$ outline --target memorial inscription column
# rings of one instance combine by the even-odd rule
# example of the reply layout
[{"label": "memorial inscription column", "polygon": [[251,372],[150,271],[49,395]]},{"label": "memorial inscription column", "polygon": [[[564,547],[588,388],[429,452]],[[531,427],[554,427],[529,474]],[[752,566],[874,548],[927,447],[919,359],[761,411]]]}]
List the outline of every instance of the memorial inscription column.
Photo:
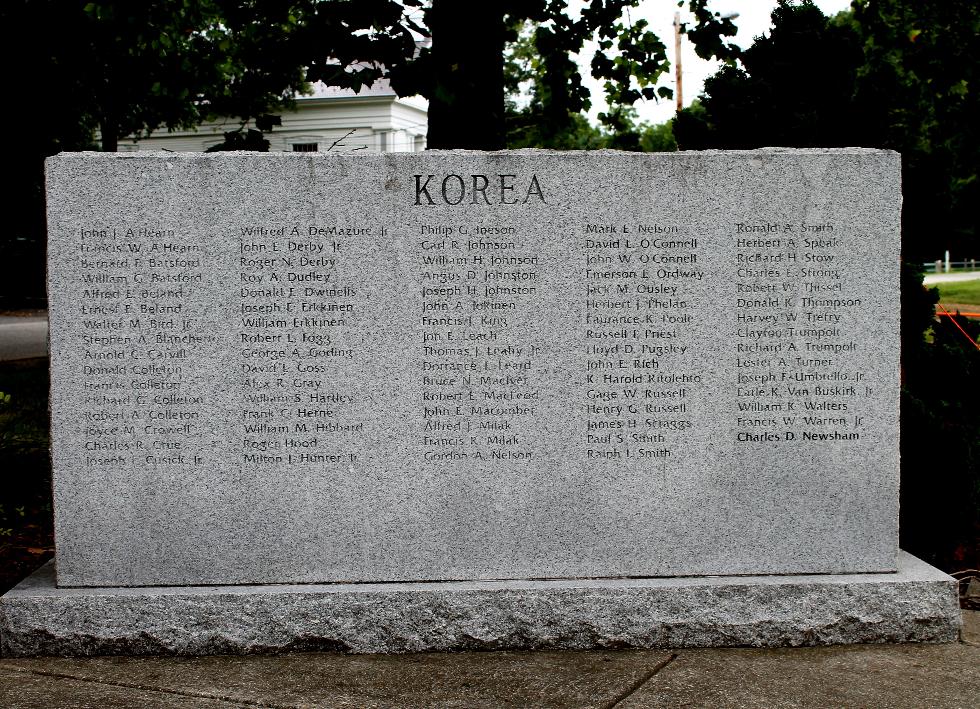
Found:
[{"label": "memorial inscription column", "polygon": [[238,260],[240,268],[240,318],[236,336],[239,340],[244,390],[240,420],[243,464],[281,464],[346,463],[358,460],[349,443],[339,445],[338,439],[361,432],[364,423],[350,423],[348,415],[356,397],[343,387],[336,363],[351,363],[355,355],[350,333],[359,321],[355,303],[357,289],[348,278],[345,257],[352,239],[370,237],[374,227],[351,225],[291,224],[241,227]]},{"label": "memorial inscription column", "polygon": [[527,185],[517,197],[516,175],[496,176],[493,188],[490,175],[415,175],[418,214],[410,245],[420,328],[417,347],[420,400],[417,455],[427,462],[467,461],[477,467],[506,461],[527,462],[537,458],[528,432],[540,414],[541,384],[537,376],[542,349],[536,342],[538,308],[532,306],[541,297],[542,269],[550,266],[521,222],[510,217],[509,208],[528,198]]},{"label": "memorial inscription column", "polygon": [[84,460],[88,467],[147,466],[203,466],[213,462],[189,443],[203,432],[200,409],[211,402],[192,383],[193,358],[190,351],[209,348],[217,338],[201,329],[202,313],[190,301],[195,292],[206,287],[207,259],[200,245],[187,243],[179,228],[140,226],[118,222],[79,229],[77,272],[79,298],[74,302],[76,343],[80,350],[82,365],[76,373],[84,390],[81,434],[86,437]]},{"label": "memorial inscription column", "polygon": [[859,441],[866,420],[859,401],[865,396],[866,360],[855,326],[855,314],[862,306],[862,298],[847,281],[842,225],[829,222],[767,221],[732,224],[735,252],[734,309],[737,328],[734,339],[734,368],[737,386],[736,417],[738,443],[749,446],[766,442]]},{"label": "memorial inscription column", "polygon": [[586,365],[584,395],[587,415],[585,438],[588,460],[622,460],[630,457],[655,462],[664,471],[675,447],[693,425],[688,397],[691,387],[701,385],[702,377],[691,365],[691,354],[699,348],[689,324],[700,305],[698,293],[688,285],[705,279],[698,239],[676,223],[586,223],[578,229],[585,262],[582,270],[585,293],[584,326]]}]

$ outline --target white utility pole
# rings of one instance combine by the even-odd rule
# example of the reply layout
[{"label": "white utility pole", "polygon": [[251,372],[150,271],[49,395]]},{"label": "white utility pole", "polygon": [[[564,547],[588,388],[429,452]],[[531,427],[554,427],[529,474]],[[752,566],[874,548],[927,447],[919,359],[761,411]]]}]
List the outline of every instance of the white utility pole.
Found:
[{"label": "white utility pole", "polygon": [[[676,11],[674,18],[675,53],[676,101],[676,109],[678,113],[683,109],[682,64],[682,38],[680,12]],[[731,20],[739,17],[739,13],[733,12],[719,16],[723,20]]]}]

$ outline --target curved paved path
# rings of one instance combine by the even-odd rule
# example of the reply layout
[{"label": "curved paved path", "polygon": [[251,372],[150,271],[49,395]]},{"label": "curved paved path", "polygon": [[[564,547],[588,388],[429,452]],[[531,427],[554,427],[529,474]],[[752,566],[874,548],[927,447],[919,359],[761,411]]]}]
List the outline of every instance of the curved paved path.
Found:
[{"label": "curved paved path", "polygon": [[930,274],[924,276],[923,283],[926,285],[931,285],[939,283],[968,281],[980,279],[980,271],[975,271],[971,272]]},{"label": "curved paved path", "polygon": [[0,316],[0,361],[5,361],[48,356],[48,322],[46,316]]}]

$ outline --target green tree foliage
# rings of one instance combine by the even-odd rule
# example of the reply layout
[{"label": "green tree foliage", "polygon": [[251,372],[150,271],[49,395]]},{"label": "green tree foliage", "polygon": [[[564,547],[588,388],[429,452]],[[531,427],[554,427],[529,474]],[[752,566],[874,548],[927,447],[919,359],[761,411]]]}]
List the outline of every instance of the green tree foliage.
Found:
[{"label": "green tree foliage", "polygon": [[[72,62],[70,55],[58,60],[48,50],[67,34],[68,23],[63,21],[57,2],[12,1],[0,4],[0,54],[5,70],[0,80],[8,105],[6,120],[8,139],[18,134],[17,139],[9,139],[5,147],[8,168],[16,178],[8,182],[3,194],[3,205],[8,224],[0,241],[0,263],[6,267],[0,278],[0,306],[42,305],[45,296],[43,158],[61,151],[90,148],[93,124],[90,117],[83,115],[84,93],[72,82],[60,78]],[[13,119],[23,115],[30,116],[28,121]],[[15,101],[20,104],[18,112],[12,108]]]},{"label": "green tree foliage", "polygon": [[795,146],[799,147],[860,145],[861,125],[853,100],[857,72],[863,61],[861,41],[852,24],[844,20],[830,21],[809,1],[798,6],[782,0],[772,14],[773,28],[769,35],[759,38],[741,54],[739,64],[726,66],[705,81],[704,93],[697,105],[680,113],[676,120],[675,132],[683,149],[702,149],[708,147],[743,149],[767,146]]},{"label": "green tree foliage", "polygon": [[[466,148],[476,141],[503,148],[504,79],[502,50],[516,28],[528,20],[536,22],[532,42],[537,58],[541,129],[565,129],[592,102],[573,57],[590,39],[599,42],[591,60],[591,75],[604,82],[607,103],[626,108],[641,98],[669,97],[670,89],[654,86],[668,66],[664,45],[643,20],[631,21],[629,12],[640,0],[593,0],[573,14],[564,0],[493,0],[475,5],[435,0],[426,6],[419,0],[162,0],[154,2],[15,0],[0,9],[6,28],[45,26],[44,40],[29,43],[25,59],[38,70],[34,77],[57,75],[63,98],[70,98],[67,115],[83,134],[98,126],[104,150],[114,150],[120,136],[193,126],[214,115],[237,116],[245,123],[284,105],[311,80],[356,89],[388,74],[402,95],[420,93],[431,100],[431,145]],[[703,54],[732,59],[738,50],[723,39],[735,33],[734,24],[706,10],[707,0],[689,0],[698,22],[689,32]],[[416,52],[416,36],[431,36],[431,46]],[[25,81],[29,96],[45,82]],[[616,125],[616,110],[606,113],[610,126]]]},{"label": "green tree foliage", "polygon": [[381,64],[402,62],[414,55],[415,41],[401,5],[391,0],[292,0],[274,3],[267,0],[163,0],[141,3],[102,0],[66,4],[62,13],[67,21],[61,45],[52,47],[54,60],[62,64],[61,77],[79,87],[81,112],[99,126],[104,150],[114,150],[117,137],[133,134],[140,135],[162,128],[189,128],[215,116],[239,116],[244,123],[291,104],[293,96],[308,87],[307,81],[323,80],[330,85],[357,88],[382,76]]},{"label": "green tree foliage", "polygon": [[977,205],[980,195],[977,172],[980,161],[980,79],[977,59],[980,55],[980,14],[972,0],[861,0],[855,3],[855,20],[864,41],[865,61],[859,69],[858,99],[864,109],[870,135],[879,137],[877,144],[903,152],[907,198],[903,214],[906,225],[906,254],[922,260],[934,259],[947,248],[968,258],[979,250]]},{"label": "green tree foliage", "polygon": [[27,65],[24,73],[9,79],[31,99],[51,90],[47,80],[55,78],[64,125],[52,125],[49,134],[72,147],[94,127],[100,130],[103,150],[114,150],[119,137],[132,134],[143,135],[159,129],[190,128],[213,116],[239,116],[244,123],[289,105],[294,95],[308,87],[308,81],[323,80],[334,86],[359,88],[383,75],[382,63],[397,64],[411,58],[415,52],[414,25],[405,15],[405,7],[392,0],[285,0],[158,0],[154,2],[19,0],[0,6],[1,19],[9,32],[22,32],[31,27],[45,27],[41,40],[22,43],[9,36],[10,64]]},{"label": "green tree foliage", "polygon": [[598,149],[606,146],[606,137],[598,127],[591,124],[584,113],[571,113],[567,115],[560,130],[554,130],[543,118],[545,89],[541,64],[534,41],[535,32],[524,30],[524,22],[518,22],[519,28],[514,31],[514,41],[508,44],[503,64],[505,101],[504,105],[505,145],[509,148],[522,148],[533,147],[565,150]]},{"label": "green tree foliage", "polygon": [[645,124],[640,131],[639,142],[640,150],[644,152],[673,152],[678,150],[678,146],[673,131],[673,124],[671,120],[665,123],[653,125]]},{"label": "green tree foliage", "polygon": [[60,81],[76,88],[81,119],[99,127],[103,150],[114,151],[119,138],[128,134],[143,135],[159,128],[191,128],[212,115],[254,117],[289,100],[294,92],[305,87],[304,76],[295,56],[269,49],[285,45],[297,31],[296,17],[289,3],[276,4],[247,0],[165,0],[149,3],[105,1],[60,3],[59,41],[45,47],[49,56],[39,58],[58,65]]},{"label": "green tree foliage", "polygon": [[598,149],[606,148],[650,152],[677,150],[670,123],[655,126],[638,122],[637,111],[631,106],[616,105],[600,116],[601,126],[593,125],[584,112],[569,113],[561,122],[547,121],[545,102],[547,91],[543,81],[544,76],[534,41],[536,30],[518,32],[516,40],[508,45],[504,63],[505,117],[506,148],[532,147],[565,150]]},{"label": "green tree foliage", "polygon": [[980,567],[980,407],[980,353],[968,340],[980,340],[980,323],[957,315],[955,325],[949,317],[934,318],[934,306],[938,299],[935,289],[926,290],[921,283],[921,274],[912,269],[904,269],[902,288],[902,344],[903,384],[901,396],[901,460],[902,464],[900,522],[902,548],[942,568],[952,571]]},{"label": "green tree foliage", "polygon": [[[664,44],[640,18],[632,22],[629,12],[640,0],[591,0],[577,15],[569,11],[566,0],[491,0],[477,4],[434,0],[422,17],[431,38],[432,48],[423,48],[415,60],[392,68],[393,85],[402,95],[420,94],[429,99],[429,146],[435,148],[465,147],[497,150],[505,146],[505,45],[518,39],[518,31],[528,21],[535,28],[527,41],[534,56],[535,87],[534,104],[535,132],[540,136],[562,136],[557,142],[571,146],[593,139],[583,130],[580,114],[591,109],[593,99],[584,83],[574,55],[582,52],[587,40],[598,42],[590,63],[591,76],[603,82],[605,98],[612,109],[603,115],[603,122],[617,134],[618,108],[626,108],[641,99],[670,98],[671,90],[655,84],[669,67]],[[701,54],[731,61],[739,49],[724,40],[737,32],[733,22],[707,10],[707,0],[689,0],[697,21],[688,32]],[[477,31],[460,31],[475,27]]]}]

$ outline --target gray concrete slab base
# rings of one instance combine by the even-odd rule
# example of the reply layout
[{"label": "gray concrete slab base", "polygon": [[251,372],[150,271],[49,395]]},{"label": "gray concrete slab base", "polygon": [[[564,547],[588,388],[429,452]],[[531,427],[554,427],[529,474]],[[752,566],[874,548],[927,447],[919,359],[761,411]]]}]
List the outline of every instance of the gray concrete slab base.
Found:
[{"label": "gray concrete slab base", "polygon": [[714,709],[743,709],[751,707],[806,709],[849,708],[900,709],[965,709],[978,706],[980,699],[980,649],[961,643],[941,645],[865,645],[841,647],[758,649],[701,649],[681,651],[673,662],[617,705],[617,709],[674,709],[678,707],[710,707]]},{"label": "gray concrete slab base", "polygon": [[898,573],[878,574],[370,584],[112,588],[57,588],[52,561],[0,599],[0,648],[5,657],[47,655],[184,655],[243,654],[297,650],[337,650],[353,653],[391,653],[480,650],[719,647],[726,646],[772,647],[861,643],[955,642],[962,626],[954,579],[912,556],[900,552]]},{"label": "gray concrete slab base", "polygon": [[[77,706],[63,699],[85,689],[90,697],[104,691],[106,702],[81,705],[101,709],[117,706],[119,694],[131,700],[122,707],[211,707],[210,701],[225,701],[229,707],[255,706],[269,708],[343,707],[347,709],[452,707],[456,709],[531,707],[538,709],[577,709],[611,707],[673,660],[673,653],[663,651],[436,653],[400,655],[343,655],[336,653],[290,653],[272,656],[39,658],[0,660],[0,707],[43,708]],[[158,693],[159,703],[150,701],[153,692]],[[184,704],[166,702],[183,699]]]}]

